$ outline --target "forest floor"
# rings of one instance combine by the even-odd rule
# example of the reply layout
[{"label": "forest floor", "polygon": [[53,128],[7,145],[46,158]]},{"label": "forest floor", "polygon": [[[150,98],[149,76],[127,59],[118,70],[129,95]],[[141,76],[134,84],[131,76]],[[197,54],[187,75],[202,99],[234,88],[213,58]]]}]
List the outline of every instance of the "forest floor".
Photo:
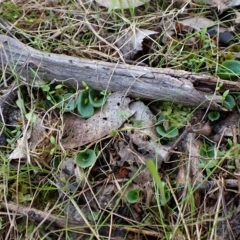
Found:
[{"label": "forest floor", "polygon": [[[0,142],[0,199],[1,205],[0,228],[0,239],[111,239],[222,240],[240,239],[239,219],[240,215],[239,200],[240,183],[239,94],[240,55],[239,30],[240,17],[237,6],[227,6],[220,1],[209,1],[202,4],[197,1],[140,1],[36,0],[15,1],[3,0],[0,5],[0,39],[6,36],[23,44],[24,48],[30,51],[29,62],[22,62],[23,52],[16,53],[7,39],[0,42],[0,121],[1,125]],[[66,84],[68,79],[51,79],[51,72],[42,74],[45,58],[36,66],[31,61],[31,48],[43,53],[53,54],[61,62],[64,56],[108,63],[117,70],[109,75],[115,77],[119,64],[128,71],[128,66],[137,66],[148,71],[152,69],[165,69],[208,76],[218,80],[212,88],[203,84],[195,86],[197,92],[219,98],[218,110],[212,103],[179,104],[175,95],[164,101],[163,97],[145,99],[131,94],[135,84],[140,84],[141,76],[127,90],[119,91],[109,88],[95,90],[84,76],[92,72],[79,74],[77,86]],[[56,67],[55,72],[64,70]],[[195,97],[191,89],[190,96]],[[134,4],[125,6],[126,2]]]}]

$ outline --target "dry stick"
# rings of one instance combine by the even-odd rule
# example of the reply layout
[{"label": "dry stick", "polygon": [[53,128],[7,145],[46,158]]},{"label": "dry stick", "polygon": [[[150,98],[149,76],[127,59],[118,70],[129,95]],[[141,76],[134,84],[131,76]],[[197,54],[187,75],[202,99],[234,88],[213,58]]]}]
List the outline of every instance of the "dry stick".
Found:
[{"label": "dry stick", "polygon": [[[169,151],[168,156],[170,156],[170,154],[172,154],[174,150],[178,145],[186,136],[189,132],[187,128],[184,129],[184,130],[178,137],[168,151],[168,153]],[[170,158],[171,157],[166,157],[166,159],[169,159],[165,161],[166,163]]]},{"label": "dry stick", "polygon": [[123,228],[124,230],[135,233],[142,234],[150,236],[159,238],[163,238],[164,236],[164,234],[163,233],[147,230],[142,229],[138,228],[124,227]]},{"label": "dry stick", "polygon": [[[58,82],[63,82],[73,87],[81,86],[83,80],[92,88],[98,90],[108,89],[111,91],[120,91],[127,92],[130,97],[139,97],[143,99],[152,100],[158,99],[164,101],[176,102],[184,105],[208,107],[211,102],[211,109],[222,109],[221,104],[221,98],[203,90],[207,88],[214,93],[218,79],[210,75],[202,74],[196,74],[180,70],[145,67],[123,64],[117,64],[74,57],[63,55],[48,53],[36,50],[23,44],[14,39],[0,34],[0,40],[7,56],[0,59],[0,66],[2,65],[12,72],[12,69],[21,69],[19,75],[24,79],[31,82],[36,78],[36,84],[40,85],[42,79],[49,82],[54,79]],[[240,91],[240,82],[234,82],[221,80],[223,83],[222,91],[227,89],[236,91]]]},{"label": "dry stick", "polygon": [[15,213],[29,217],[30,219],[39,223],[45,223],[45,222],[50,226],[52,226],[65,229],[66,227],[77,230],[85,231],[86,230],[83,230],[88,228],[86,225],[84,221],[73,221],[61,216],[48,213],[42,211],[34,208],[30,208],[19,204],[17,204],[11,201],[7,202],[3,202],[2,201],[1,206],[9,211],[15,212]]},{"label": "dry stick", "polygon": [[219,214],[221,203],[222,202],[221,199],[223,196],[223,188],[221,187],[219,187],[219,192],[220,198],[219,196],[216,204],[215,216],[214,217],[213,226],[211,232],[210,238],[208,239],[213,240],[214,238],[212,237],[216,236],[216,228],[218,221]]},{"label": "dry stick", "polygon": [[[215,181],[217,180],[213,181],[209,181],[199,182],[195,182],[192,186],[193,189],[203,190],[207,191],[217,186],[219,181]],[[238,180],[234,179],[225,179],[224,182],[226,183],[224,183],[226,188],[238,188]],[[180,184],[179,183],[178,188],[184,188],[185,186],[185,184]],[[190,186],[191,186],[191,185],[189,182]]]},{"label": "dry stick", "polygon": [[240,205],[240,163],[238,151],[238,147],[237,134],[236,126],[234,124],[232,128],[233,138],[234,154],[235,160],[236,172],[233,174],[237,177],[238,187],[239,203]]},{"label": "dry stick", "polygon": [[237,134],[236,126],[234,125],[232,126],[233,140],[234,153],[235,157],[234,155],[235,159],[235,163],[237,171],[240,171],[240,163],[238,151],[238,147]]}]

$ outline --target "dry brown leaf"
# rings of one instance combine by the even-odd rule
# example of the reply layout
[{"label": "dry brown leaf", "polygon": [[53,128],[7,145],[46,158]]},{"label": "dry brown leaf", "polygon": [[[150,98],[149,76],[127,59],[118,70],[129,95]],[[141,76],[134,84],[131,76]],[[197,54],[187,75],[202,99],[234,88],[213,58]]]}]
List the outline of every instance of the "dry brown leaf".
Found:
[{"label": "dry brown leaf", "polygon": [[111,131],[118,129],[126,120],[134,114],[134,111],[129,109],[130,98],[124,96],[124,94],[120,92],[116,92],[109,96],[107,101],[103,108],[96,113],[90,118],[86,120],[81,118],[81,117],[70,114],[66,114],[64,118],[64,132],[62,142],[63,147],[68,148],[74,148],[79,147],[84,145],[98,140],[111,133]]},{"label": "dry brown leaf", "polygon": [[23,159],[27,158],[27,148],[26,143],[27,145],[29,141],[29,147],[33,147],[32,148],[36,147],[36,146],[39,141],[39,140],[43,138],[43,133],[45,129],[42,127],[40,118],[37,118],[36,122],[32,125],[32,127],[28,129],[26,134],[22,135],[24,136],[22,137],[17,140],[17,144],[16,147],[10,155],[9,158],[10,160],[17,159]]},{"label": "dry brown leaf", "polygon": [[[13,152],[10,154],[9,159],[22,159],[27,158],[27,149],[29,149],[29,153],[31,154],[31,157],[36,157],[36,158],[47,162],[51,159],[50,150],[54,147],[50,142],[49,138],[52,133],[51,132],[47,133],[46,129],[42,124],[42,119],[38,117],[31,127],[28,129],[26,134],[21,138],[17,141],[17,145]],[[25,145],[28,144],[28,147]]]},{"label": "dry brown leaf", "polygon": [[185,150],[188,152],[189,156],[190,171],[191,173],[192,182],[198,181],[201,182],[203,181],[203,175],[200,167],[199,166],[199,152],[202,142],[202,141],[196,139],[196,134],[194,133],[188,133],[185,139],[184,144]]},{"label": "dry brown leaf", "polygon": [[150,35],[157,34],[157,32],[149,30],[143,29],[135,29],[129,28],[125,30],[122,36],[116,41],[116,46],[119,48],[125,59],[132,59],[136,53],[142,50],[142,45],[143,39],[149,37]]},{"label": "dry brown leaf", "polygon": [[217,23],[209,19],[204,17],[195,16],[190,18],[189,18],[179,21],[177,21],[185,26],[188,26],[196,30],[200,30],[200,29],[212,27],[216,25]]},{"label": "dry brown leaf", "polygon": [[[21,137],[21,138],[17,140],[17,143],[16,147],[10,155],[9,158],[9,160],[18,159],[23,159],[27,158],[27,150],[26,143],[27,141],[25,137]],[[26,137],[29,138],[29,136]]]},{"label": "dry brown leaf", "polygon": [[236,6],[240,5],[240,0],[193,0],[193,2],[203,4],[207,4],[212,6],[216,6],[220,9],[223,10],[228,7]]},{"label": "dry brown leaf", "polygon": [[[219,0],[204,0],[206,1],[200,0],[194,0],[193,2],[202,4],[204,3],[212,6],[216,6],[219,10],[220,11],[222,11],[231,7],[232,7],[240,5],[240,0],[221,0],[223,1]],[[236,15],[236,23],[239,23],[240,21],[240,13],[235,9],[234,8],[234,12]]]},{"label": "dry brown leaf", "polygon": [[151,0],[95,0],[98,4],[104,7],[114,9],[122,9],[135,8],[139,6],[143,5],[149,2]]},{"label": "dry brown leaf", "polygon": [[214,124],[213,128],[214,132],[220,135],[221,136],[228,137],[232,137],[233,135],[233,126],[238,126],[239,122],[239,114],[235,112],[231,112],[233,113],[229,113],[229,114],[226,118],[219,121]]},{"label": "dry brown leaf", "polygon": [[239,6],[240,4],[240,0],[223,0],[222,2],[226,4],[226,5],[230,7],[231,6]]},{"label": "dry brown leaf", "polygon": [[163,161],[167,161],[169,156],[168,151],[169,147],[165,147],[161,146],[159,141],[159,137],[157,134],[155,129],[156,119],[155,117],[150,110],[143,102],[139,101],[130,104],[130,109],[135,112],[135,113],[132,118],[132,119],[136,121],[140,121],[141,125],[141,127],[135,128],[133,129],[132,125],[128,124],[125,124],[124,127],[129,128],[128,133],[128,134],[132,140],[133,143],[138,147],[139,151],[143,150],[147,152],[149,157],[157,158],[159,167],[160,167]]}]

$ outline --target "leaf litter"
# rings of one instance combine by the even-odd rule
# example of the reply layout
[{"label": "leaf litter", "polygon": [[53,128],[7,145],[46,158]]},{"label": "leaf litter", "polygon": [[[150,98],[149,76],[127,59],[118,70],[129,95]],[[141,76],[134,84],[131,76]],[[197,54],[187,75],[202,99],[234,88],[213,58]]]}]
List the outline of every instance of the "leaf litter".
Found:
[{"label": "leaf litter", "polygon": [[[162,115],[161,111],[153,114],[148,105],[140,101],[135,101],[116,91],[109,96],[106,104],[92,117],[86,120],[81,118],[74,113],[64,114],[62,132],[59,143],[66,151],[73,150],[72,156],[63,157],[58,164],[57,154],[53,155],[49,154],[54,147],[50,142],[50,136],[58,137],[56,133],[43,126],[43,119],[39,117],[33,125],[31,135],[27,142],[33,154],[38,149],[42,149],[47,153],[40,157],[46,159],[48,164],[52,159],[56,162],[54,180],[50,181],[53,186],[57,186],[60,202],[69,202],[62,205],[65,217],[74,220],[80,224],[87,223],[95,224],[102,222],[109,217],[108,212],[113,210],[117,217],[113,218],[115,222],[123,225],[127,223],[123,217],[131,218],[139,223],[154,222],[154,218],[146,219],[149,213],[145,209],[152,207],[154,212],[158,200],[155,194],[155,186],[151,175],[145,165],[146,159],[150,158],[154,160],[161,176],[169,184],[173,182],[173,187],[177,188],[175,196],[178,202],[183,201],[187,189],[194,190],[194,204],[209,217],[224,218],[216,228],[217,236],[222,239],[228,239],[229,233],[229,223],[232,228],[231,239],[238,238],[237,220],[239,216],[237,193],[233,192],[238,188],[236,180],[227,186],[232,189],[223,189],[222,183],[235,179],[230,167],[233,165],[232,148],[238,149],[237,145],[231,139],[235,136],[239,137],[239,131],[234,133],[234,126],[238,126],[239,113],[234,109],[221,114],[221,118],[214,123],[208,120],[204,111],[196,111],[190,121],[185,123],[186,134],[184,139],[165,140],[159,137],[156,132],[155,127],[157,123],[156,115]],[[203,17],[191,17],[185,20],[175,20],[167,26],[164,21],[158,26],[170,32],[163,31],[161,41],[166,44],[183,33],[190,33],[204,29],[212,29],[216,22]],[[152,39],[152,35],[160,33],[152,30],[127,28],[123,35],[114,42],[126,59],[133,59],[135,54],[143,50],[143,42],[145,38]],[[98,161],[87,172],[75,165],[77,152],[87,144],[98,152]],[[108,236],[110,231],[112,235],[123,239],[126,233],[118,226],[113,228],[103,226],[98,230],[103,235]],[[27,151],[25,146],[16,143],[16,149],[8,159],[26,158]],[[136,204],[128,205],[127,193],[132,190],[139,190],[139,198]],[[214,1],[205,1],[211,5],[219,5],[223,11],[229,2]],[[191,202],[186,202],[184,208],[186,218],[192,214]],[[183,234],[184,230],[178,229],[173,239],[186,239]],[[158,233],[163,237],[161,230],[152,226],[152,231],[145,236],[152,236]],[[215,202],[221,202],[223,210],[220,214],[216,208]],[[90,239],[78,233],[72,233],[74,238]],[[212,145],[218,153],[210,160]],[[213,171],[219,180],[208,176],[209,171]],[[164,208],[166,216],[173,219],[176,212],[172,215]],[[228,31],[227,27],[223,25],[215,31]],[[202,187],[205,181],[211,185],[210,189]],[[105,7],[112,8],[110,1],[105,1]],[[220,169],[229,169],[222,176]],[[84,232],[89,231],[89,225],[86,224]],[[212,160],[217,160],[217,165],[210,164]],[[169,202],[169,207],[174,207],[176,203]],[[203,206],[202,202],[206,200],[207,206]],[[229,218],[229,212],[236,212]],[[200,159],[204,159],[204,164],[200,164]],[[169,224],[170,228],[174,228],[175,224]],[[127,229],[129,236],[131,236],[131,230]],[[205,151],[206,155],[202,156],[200,153]],[[238,159],[238,150],[234,155]],[[67,201],[70,196],[74,201]],[[215,185],[210,183],[214,179]],[[214,38],[208,38],[214,42]],[[25,152],[22,156],[22,148]],[[137,239],[143,239],[142,235]],[[216,165],[216,169],[211,168]]]}]

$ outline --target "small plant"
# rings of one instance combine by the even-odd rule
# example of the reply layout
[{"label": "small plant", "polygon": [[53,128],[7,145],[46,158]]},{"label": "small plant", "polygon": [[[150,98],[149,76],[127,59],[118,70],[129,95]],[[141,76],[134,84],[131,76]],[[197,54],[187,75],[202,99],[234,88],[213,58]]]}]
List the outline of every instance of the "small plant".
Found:
[{"label": "small plant", "polygon": [[77,111],[81,117],[82,116],[84,118],[88,118],[92,116],[93,116],[94,112],[94,108],[92,104],[90,103],[89,99],[89,95],[88,90],[85,90],[80,93],[77,99]]},{"label": "small plant", "polygon": [[[231,91],[227,90],[222,94],[222,104],[225,108],[230,109],[231,109],[236,106],[236,102],[233,96],[228,93]],[[216,87],[216,91],[219,91],[223,85],[223,82],[222,82]]]},{"label": "small plant", "polygon": [[150,172],[156,185],[158,188],[160,193],[160,197],[159,201],[161,206],[165,206],[168,202],[170,199],[170,192],[167,185],[164,181],[161,180],[155,165],[152,159],[148,159],[146,162],[146,165]]},{"label": "small plant", "polygon": [[[178,128],[174,126],[168,126],[170,125],[169,124],[165,124],[167,121],[168,123],[168,121],[165,116],[164,117],[163,115],[159,117],[156,129],[157,133],[161,136],[165,138],[171,139],[172,138],[176,138],[174,137],[178,136],[179,132],[178,133]],[[167,126],[165,125],[169,125]]]},{"label": "small plant", "polygon": [[156,130],[160,136],[161,136],[168,139],[174,138],[179,135],[179,133],[178,129],[182,127],[190,118],[191,116],[190,112],[190,108],[182,106],[181,104],[174,104],[166,102],[165,103],[164,102],[160,108],[161,113],[161,115],[158,119]]},{"label": "small plant", "polygon": [[[228,94],[224,99],[223,102],[223,106],[228,109],[231,109],[236,106],[236,102],[232,95]],[[227,91],[229,91],[228,89]]]},{"label": "small plant", "polygon": [[140,190],[139,189],[136,189],[128,191],[127,196],[127,201],[130,203],[135,203],[137,202],[139,198],[139,194]]},{"label": "small plant", "polygon": [[97,158],[95,151],[90,149],[86,149],[88,150],[80,151],[82,152],[78,153],[76,161],[78,166],[82,168],[86,168],[92,166],[95,162]]},{"label": "small plant", "polygon": [[216,147],[208,144],[204,141],[199,151],[200,156],[204,157],[200,159],[200,168],[202,168],[206,170],[207,176],[210,176],[213,168],[216,167],[219,162],[216,158],[219,156],[219,151],[217,151]]},{"label": "small plant", "polygon": [[[53,80],[51,83],[47,84],[41,86],[42,91],[45,92],[47,101],[51,103],[56,108],[65,112],[72,112],[76,109],[79,115],[84,118],[89,118],[94,114],[95,108],[98,108],[104,105],[109,94],[109,92],[103,91],[102,92],[89,88],[85,82],[81,82],[86,89],[80,92],[76,100],[76,93],[74,89],[70,89],[62,84],[56,85],[52,91],[51,85],[55,82]],[[45,108],[49,108],[45,101],[41,105],[45,106]]]},{"label": "small plant", "polygon": [[85,88],[85,90],[80,93],[77,100],[77,110],[80,116],[84,117],[82,118],[87,118],[91,117],[94,113],[96,107],[97,108],[101,107],[105,104],[107,97],[106,99],[106,95],[108,95],[108,93],[104,92],[103,93],[99,91],[93,89],[89,89],[89,88],[85,82],[83,81],[82,83]]},{"label": "small plant", "polygon": [[6,140],[12,150],[13,149],[15,148],[15,143],[22,133],[21,128],[20,126],[17,126],[14,130],[10,131],[7,132],[8,136],[8,138]]},{"label": "small plant", "polygon": [[232,80],[237,80],[239,78],[240,74],[240,61],[232,60],[227,60],[223,62],[218,69],[217,74],[221,79]]},{"label": "small plant", "polygon": [[[76,106],[76,101],[74,95],[75,95],[75,91],[76,90],[67,88],[65,85],[61,84],[56,85],[53,89],[52,89],[51,85],[55,82],[53,80],[51,83],[42,85],[41,87],[42,91],[46,94],[46,98],[48,102],[49,102],[56,107],[55,108],[62,110],[64,112],[69,112],[74,110]],[[48,108],[49,104],[48,103],[43,101],[43,102],[40,103],[41,106],[42,104],[44,108]]]},{"label": "small plant", "polygon": [[212,111],[208,113],[208,116],[209,120],[213,122],[214,121],[218,120],[220,116],[220,113],[217,111]]}]

